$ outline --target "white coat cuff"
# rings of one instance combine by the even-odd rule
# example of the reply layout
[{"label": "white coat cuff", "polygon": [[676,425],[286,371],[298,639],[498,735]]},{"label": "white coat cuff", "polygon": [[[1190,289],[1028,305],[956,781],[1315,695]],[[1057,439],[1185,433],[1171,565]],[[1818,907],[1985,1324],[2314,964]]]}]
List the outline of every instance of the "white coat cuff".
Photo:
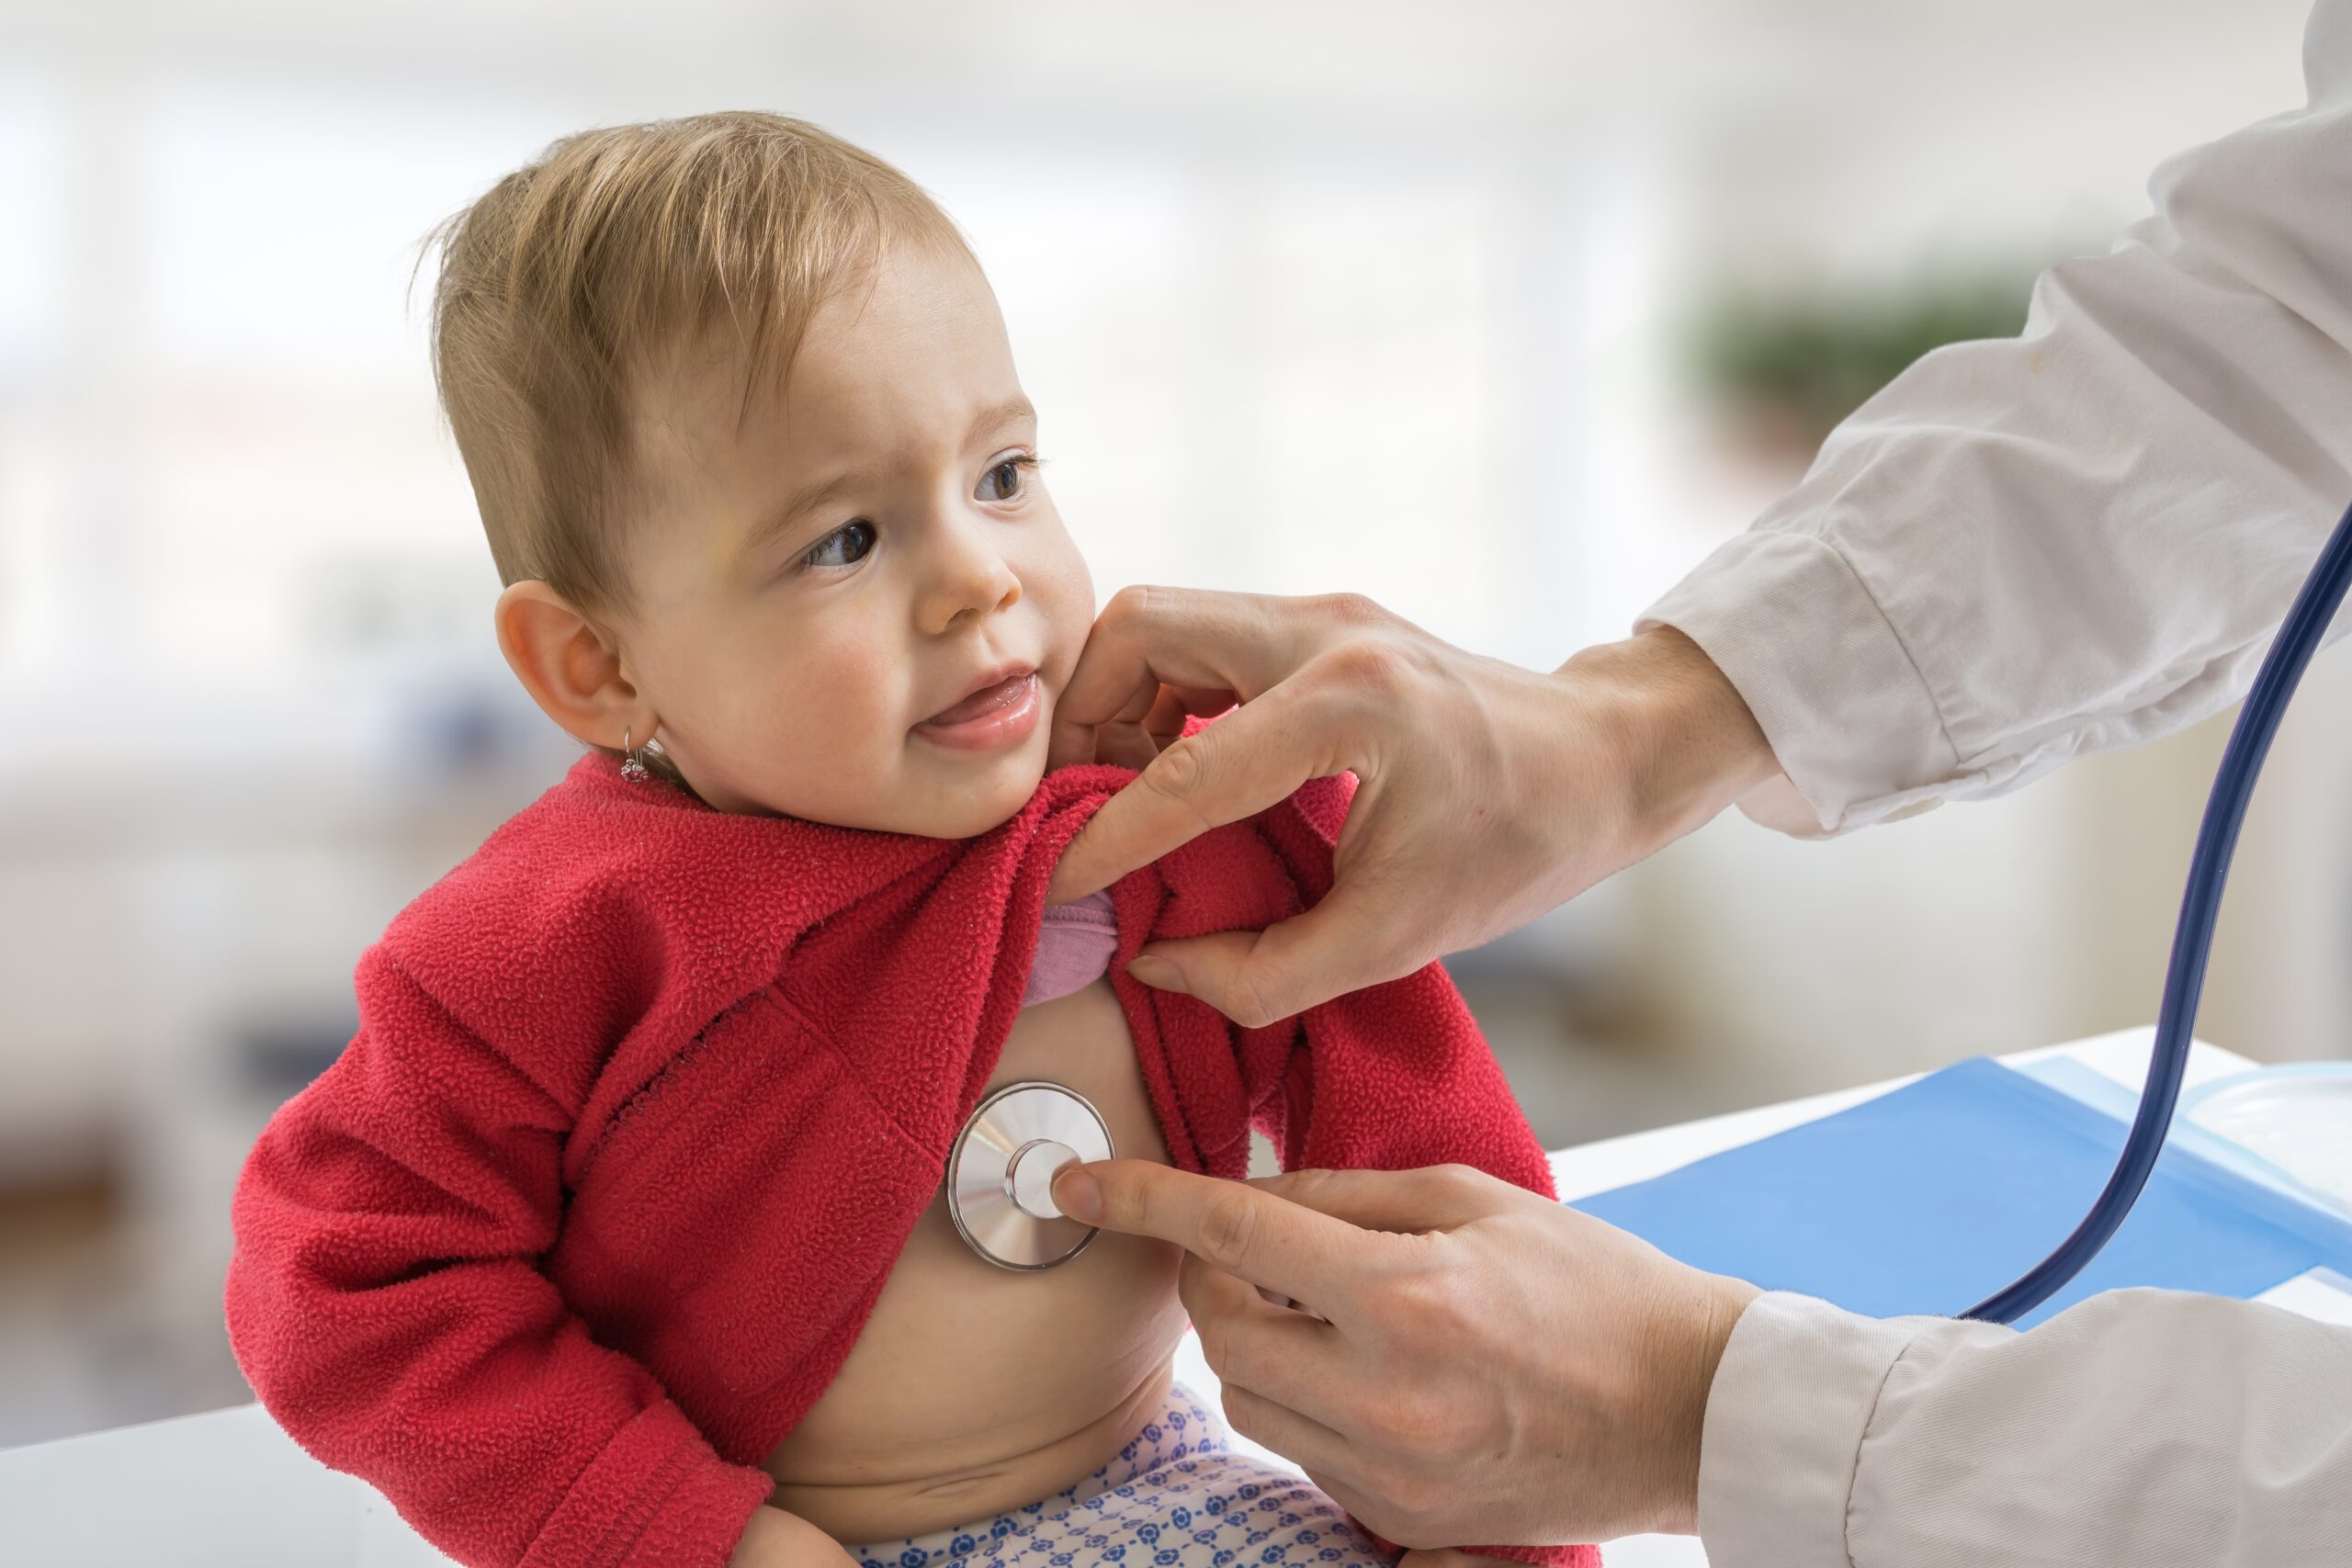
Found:
[{"label": "white coat cuff", "polygon": [[1739,801],[1743,811],[1764,825],[1804,836],[1841,831],[1929,807],[1961,763],[1930,691],[1874,597],[1842,556],[1818,536],[1782,529],[1751,530],[1726,542],[1641,616],[1636,627],[1671,626],[1696,642],[1738,690],[1762,728],[1783,773]]},{"label": "white coat cuff", "polygon": [[1713,1384],[1704,1418],[1698,1490],[1699,1530],[1712,1568],[1848,1568],[1847,1514],[1860,1443],[1889,1372],[1918,1329],[1935,1319],[1878,1320],[1859,1316],[1814,1298],[1772,1292],[1755,1299],[1736,1325]]}]

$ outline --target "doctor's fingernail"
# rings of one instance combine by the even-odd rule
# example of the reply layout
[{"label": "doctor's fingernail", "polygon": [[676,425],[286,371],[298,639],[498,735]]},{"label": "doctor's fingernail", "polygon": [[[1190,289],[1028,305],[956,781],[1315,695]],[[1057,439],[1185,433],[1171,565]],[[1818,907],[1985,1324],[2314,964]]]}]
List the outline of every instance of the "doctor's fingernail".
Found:
[{"label": "doctor's fingernail", "polygon": [[1126,972],[1138,982],[1159,989],[1189,994],[1182,974],[1175,965],[1163,958],[1143,953],[1129,963]]},{"label": "doctor's fingernail", "polygon": [[1092,1224],[1100,1219],[1102,1206],[1100,1186],[1094,1178],[1078,1166],[1067,1167],[1056,1175],[1052,1187],[1053,1200],[1065,1215],[1084,1223]]}]

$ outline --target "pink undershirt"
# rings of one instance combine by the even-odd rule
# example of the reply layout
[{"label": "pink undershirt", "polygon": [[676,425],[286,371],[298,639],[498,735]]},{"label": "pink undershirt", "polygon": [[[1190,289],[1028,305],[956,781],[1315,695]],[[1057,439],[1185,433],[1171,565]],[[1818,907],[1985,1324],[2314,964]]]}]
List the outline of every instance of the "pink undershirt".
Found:
[{"label": "pink undershirt", "polygon": [[1106,889],[1073,902],[1046,908],[1035,954],[1023,999],[1023,1008],[1061,998],[1080,989],[1106,973],[1118,941],[1110,893]]}]

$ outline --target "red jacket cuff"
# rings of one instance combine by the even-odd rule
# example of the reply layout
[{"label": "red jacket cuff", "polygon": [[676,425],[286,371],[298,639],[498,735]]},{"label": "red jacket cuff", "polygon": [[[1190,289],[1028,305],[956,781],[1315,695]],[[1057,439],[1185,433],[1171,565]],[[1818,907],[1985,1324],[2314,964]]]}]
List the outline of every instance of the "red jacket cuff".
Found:
[{"label": "red jacket cuff", "polygon": [[752,1514],[773,1491],[774,1480],[760,1470],[726,1463],[676,1405],[666,1401],[648,1407],[624,1426],[576,1481],[540,1530],[519,1568],[726,1568]]}]

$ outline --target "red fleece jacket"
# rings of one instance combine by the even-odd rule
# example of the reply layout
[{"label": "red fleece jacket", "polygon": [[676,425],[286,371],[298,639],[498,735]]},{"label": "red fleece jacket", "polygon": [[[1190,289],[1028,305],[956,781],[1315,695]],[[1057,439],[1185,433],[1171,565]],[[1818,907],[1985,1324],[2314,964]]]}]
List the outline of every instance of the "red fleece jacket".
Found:
[{"label": "red fleece jacket", "polygon": [[[919,1215],[939,1188],[951,1139],[981,1094],[1022,1002],[1052,864],[1076,830],[1130,774],[1102,766],[1057,772],[1017,818],[973,841],[924,840],[715,811],[664,784],[631,785],[594,754],[401,913],[357,965],[360,1032],[332,1067],[277,1112],[250,1155],[236,1192],[225,1309],[236,1359],[272,1415],[314,1457],[369,1481],[444,1553],[480,1568],[721,1568],[773,1482],[757,1465],[808,1412],[843,1362]],[[1461,1160],[1549,1195],[1549,1168],[1465,1009],[1437,965],[1262,1029],[1238,1029],[1201,1003],[1129,981],[1123,966],[1146,940],[1266,926],[1322,896],[1349,789],[1334,779],[1254,819],[1205,836],[1114,888],[1121,946],[1111,974],[1172,1160],[1186,1170],[1241,1176],[1252,1122],[1270,1133],[1286,1167],[1410,1167]],[[1580,1548],[1528,1553],[1566,1564]]]}]

